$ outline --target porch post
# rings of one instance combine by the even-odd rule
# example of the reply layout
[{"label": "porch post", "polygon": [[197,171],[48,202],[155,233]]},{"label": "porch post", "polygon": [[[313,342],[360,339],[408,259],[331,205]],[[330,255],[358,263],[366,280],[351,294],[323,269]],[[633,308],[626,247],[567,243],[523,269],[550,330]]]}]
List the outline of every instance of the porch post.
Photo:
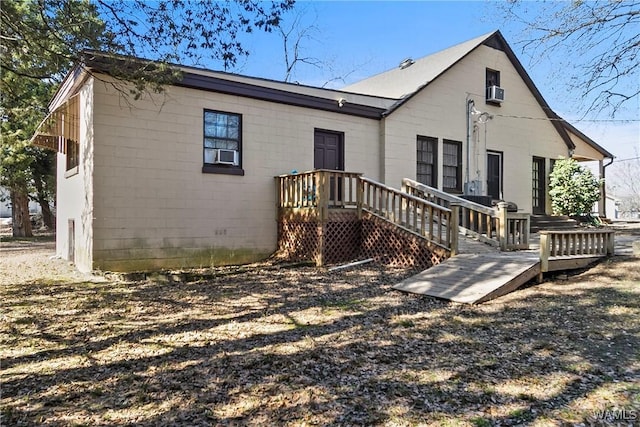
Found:
[{"label": "porch post", "polygon": [[538,276],[538,283],[542,282],[543,278],[543,273],[548,271],[549,269],[550,243],[549,236],[547,231],[540,231],[540,272]]},{"label": "porch post", "polygon": [[356,177],[356,200],[357,212],[358,220],[362,220],[362,213],[364,197],[364,182],[361,178],[361,175]]},{"label": "porch post", "polygon": [[458,247],[459,243],[459,220],[460,204],[456,202],[451,202],[450,205],[451,213],[449,229],[450,227],[450,242],[451,256],[455,256],[460,252]]},{"label": "porch post", "polygon": [[605,176],[605,170],[603,160],[599,160],[599,177],[603,182],[600,189],[600,198],[598,202],[598,213],[600,217],[606,217],[606,191],[605,187],[606,183],[604,182]]},{"label": "porch post", "polygon": [[498,239],[501,251],[506,251],[508,242],[508,227],[507,212],[508,202],[500,202],[497,204],[498,212],[499,225],[498,230]]}]

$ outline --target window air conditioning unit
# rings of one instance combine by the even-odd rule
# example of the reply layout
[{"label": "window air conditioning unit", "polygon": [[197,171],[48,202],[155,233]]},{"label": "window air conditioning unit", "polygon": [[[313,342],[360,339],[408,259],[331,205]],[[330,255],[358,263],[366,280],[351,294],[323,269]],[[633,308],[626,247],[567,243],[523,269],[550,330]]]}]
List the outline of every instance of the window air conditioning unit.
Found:
[{"label": "window air conditioning unit", "polygon": [[215,149],[213,154],[214,154],[213,164],[220,164],[237,166],[239,164],[238,157],[238,151],[234,150],[224,149]]},{"label": "window air conditioning unit", "polygon": [[504,101],[504,89],[494,85],[495,86],[491,86],[487,87],[487,101],[492,102],[496,102],[500,103]]}]

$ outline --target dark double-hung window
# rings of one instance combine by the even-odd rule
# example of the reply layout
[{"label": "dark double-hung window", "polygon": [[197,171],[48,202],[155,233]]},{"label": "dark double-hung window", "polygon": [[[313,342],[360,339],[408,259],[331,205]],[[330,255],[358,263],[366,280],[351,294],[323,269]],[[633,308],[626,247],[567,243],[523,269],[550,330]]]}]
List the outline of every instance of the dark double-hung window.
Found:
[{"label": "dark double-hung window", "polygon": [[438,142],[437,138],[432,137],[418,136],[417,139],[417,165],[416,178],[418,182],[433,187],[437,187],[437,146]]},{"label": "dark double-hung window", "polygon": [[462,142],[444,139],[443,142],[443,191],[462,193]]},{"label": "dark double-hung window", "polygon": [[204,141],[203,145],[204,157],[203,172],[243,175],[244,173],[241,162],[242,156],[242,116],[239,114],[208,110],[204,110]]}]

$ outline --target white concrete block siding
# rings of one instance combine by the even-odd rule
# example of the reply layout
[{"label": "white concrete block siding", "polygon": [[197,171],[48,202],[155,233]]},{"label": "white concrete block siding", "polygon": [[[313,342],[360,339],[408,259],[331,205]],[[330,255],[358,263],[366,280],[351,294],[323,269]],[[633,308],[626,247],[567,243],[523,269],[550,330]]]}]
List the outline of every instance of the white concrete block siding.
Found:
[{"label": "white concrete block siding", "polygon": [[[75,219],[75,258],[78,269],[128,270],[196,266],[253,261],[267,256],[276,249],[275,175],[313,169],[315,128],[344,133],[344,168],[398,188],[403,178],[416,178],[416,142],[418,135],[438,138],[437,182],[442,189],[443,139],[462,141],[462,182],[466,182],[467,100],[474,100],[476,108],[494,116],[485,124],[478,124],[471,136],[469,178],[487,182],[487,149],[504,153],[503,198],[516,203],[523,212],[532,212],[532,157],[544,157],[548,174],[550,160],[568,155],[568,146],[505,51],[481,44],[483,37],[452,49],[457,53],[471,49],[436,78],[387,115],[381,112],[400,100],[312,88],[219,73],[200,71],[200,76],[223,78],[231,85],[239,82],[278,91],[294,97],[304,94],[332,106],[334,111],[296,104],[179,86],[167,86],[163,94],[147,95],[138,101],[124,100],[105,75],[89,76],[64,90],[56,102],[79,90],[81,98],[80,166],[76,175],[65,177],[65,157],[59,153],[57,252],[66,259],[69,255],[68,219]],[[203,114],[206,109],[242,115],[242,158],[243,176],[203,173]],[[485,103],[485,69],[500,70],[500,85],[505,91],[505,101],[499,106]],[[578,134],[569,133],[579,155],[601,161],[604,154]],[[344,97],[350,105],[378,108],[378,116],[367,117],[339,109],[335,100]],[[394,89],[394,81],[381,74],[385,93],[398,93],[408,86],[404,80]],[[368,82],[356,86],[367,93]],[[445,54],[437,56],[437,64],[447,58]]]}]

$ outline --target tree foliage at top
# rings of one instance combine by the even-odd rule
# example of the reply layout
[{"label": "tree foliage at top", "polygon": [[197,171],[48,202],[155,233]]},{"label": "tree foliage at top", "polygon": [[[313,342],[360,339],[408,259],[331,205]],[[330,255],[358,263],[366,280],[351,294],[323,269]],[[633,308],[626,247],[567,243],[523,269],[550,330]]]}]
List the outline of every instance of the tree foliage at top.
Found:
[{"label": "tree foliage at top", "polygon": [[[73,64],[82,62],[84,50],[98,50],[104,53],[145,58],[159,62],[198,65],[204,60],[220,64],[225,69],[234,66],[240,57],[248,55],[239,40],[240,33],[251,33],[257,29],[270,32],[280,24],[281,15],[293,7],[293,0],[285,0],[278,2],[265,2],[254,0],[215,2],[207,0],[164,0],[151,2],[142,0],[47,0],[6,0],[2,6],[2,48],[5,53],[0,62],[3,71],[29,78],[60,80]],[[147,75],[146,80],[152,80],[152,76]],[[129,66],[128,72],[135,71]]]},{"label": "tree foliage at top", "polygon": [[[3,0],[0,9],[0,116],[2,143],[0,154],[0,184],[10,188],[14,214],[18,212],[25,229],[17,231],[14,217],[14,235],[30,235],[30,230],[23,217],[28,218],[27,195],[38,187],[43,193],[51,194],[46,168],[52,169],[52,156],[38,155],[37,148],[29,146],[29,139],[46,113],[46,105],[62,80],[73,66],[85,63],[95,50],[122,58],[108,71],[113,77],[133,84],[124,95],[136,97],[146,90],[161,91],[162,85],[177,77],[168,64],[178,62],[187,65],[197,65],[204,60],[218,64],[225,69],[234,66],[239,58],[248,54],[239,41],[240,34],[257,30],[271,31],[280,24],[281,14],[293,7],[293,0],[274,2],[247,0],[216,2],[205,0],[163,0],[157,1],[131,0]],[[142,57],[159,62],[154,65],[144,61],[121,59]]]},{"label": "tree foliage at top", "polygon": [[594,0],[528,2],[520,0],[500,3],[509,21],[519,23],[524,26],[521,43],[523,49],[540,62],[548,60],[552,55],[566,59],[567,63],[556,66],[564,75],[557,78],[565,81],[571,91],[577,91],[581,94],[588,112],[604,112],[613,117],[627,106],[633,108],[640,94],[639,76],[640,44],[640,3],[636,1]]},{"label": "tree foliage at top", "polygon": [[596,178],[590,170],[581,165],[575,160],[570,158],[557,160],[550,175],[550,189],[549,193],[551,198],[553,212],[557,214],[577,216],[583,216],[591,213],[594,205],[600,198],[600,190],[602,183],[601,179]]}]

